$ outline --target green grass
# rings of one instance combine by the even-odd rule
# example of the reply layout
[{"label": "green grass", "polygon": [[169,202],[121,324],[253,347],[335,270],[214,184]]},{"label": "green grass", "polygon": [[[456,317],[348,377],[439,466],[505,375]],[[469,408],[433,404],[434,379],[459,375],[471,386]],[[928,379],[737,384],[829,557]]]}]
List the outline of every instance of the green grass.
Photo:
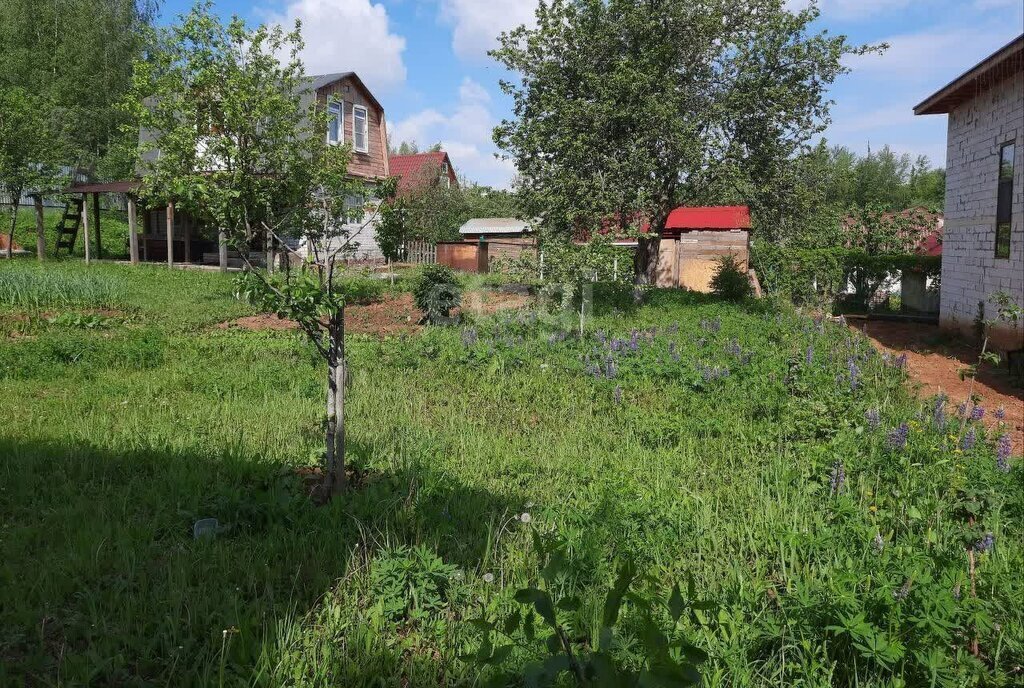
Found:
[{"label": "green grass", "polygon": [[[927,408],[904,392],[903,373],[874,354],[863,338],[763,304],[731,305],[677,292],[655,292],[643,308],[632,309],[627,295],[601,294],[585,341],[566,334],[571,324],[517,315],[395,339],[348,338],[353,377],[347,410],[348,460],[366,473],[366,482],[323,508],[307,500],[294,470],[315,463],[320,453],[324,370],[297,333],[221,330],[215,324],[250,311],[231,298],[231,279],[212,273],[69,262],[43,267],[16,260],[1,271],[0,308],[0,684],[79,685],[461,685],[476,682],[481,670],[458,659],[480,645],[466,619],[511,610],[513,592],[536,578],[529,529],[558,533],[571,566],[558,588],[584,602],[566,621],[581,630],[594,623],[618,561],[635,559],[659,594],[689,574],[718,610],[683,620],[677,630],[711,654],[703,669],[706,685],[905,685],[1013,684],[1024,661],[1024,536],[1021,467],[1000,474],[981,426],[974,449],[959,452],[958,422],[936,431]],[[967,595],[965,544],[979,532],[993,532],[997,546],[978,558],[978,600]],[[861,612],[873,630],[873,646],[834,629]],[[626,663],[639,661],[629,607],[617,653]],[[213,540],[193,540],[192,524],[214,516],[227,528]],[[97,322],[51,316],[102,308],[119,314]],[[908,421],[907,448],[888,449],[886,433]],[[103,297],[66,300],[78,284],[102,284]],[[842,489],[833,495],[829,475],[838,461],[847,475]],[[965,650],[975,625],[983,653],[978,661]],[[699,366],[731,370],[728,376],[706,381]],[[877,407],[883,426],[872,431],[863,414]],[[969,527],[961,510],[977,501],[976,525]],[[858,365],[856,390],[849,385],[848,356]],[[431,571],[443,571],[438,587],[422,586]],[[532,656],[521,649],[508,662],[519,667]],[[605,375],[608,354],[617,360],[614,379]],[[894,659],[878,640],[900,648]]]}]

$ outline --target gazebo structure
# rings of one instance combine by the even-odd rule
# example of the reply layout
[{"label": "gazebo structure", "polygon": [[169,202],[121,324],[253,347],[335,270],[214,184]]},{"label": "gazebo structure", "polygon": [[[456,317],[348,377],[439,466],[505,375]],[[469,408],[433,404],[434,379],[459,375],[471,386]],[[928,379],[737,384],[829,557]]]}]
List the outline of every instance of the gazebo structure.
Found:
[{"label": "gazebo structure", "polygon": [[[163,208],[150,209],[144,213],[141,234],[138,219],[138,195],[142,182],[138,180],[100,183],[76,183],[66,189],[63,193],[81,196],[81,220],[87,261],[91,259],[91,234],[95,234],[96,258],[102,258],[99,194],[122,194],[126,197],[129,232],[129,247],[130,263],[135,264],[155,258],[173,266],[176,262],[188,264],[193,262],[193,231],[195,224],[193,218],[182,213],[176,215],[174,203],[169,203]],[[228,266],[228,255],[225,237],[221,233],[218,237],[219,248],[217,258],[221,271],[226,271]],[[66,245],[64,235],[58,237],[58,248],[70,247],[75,239],[72,233]],[[95,227],[89,225],[88,200],[91,193]]]}]

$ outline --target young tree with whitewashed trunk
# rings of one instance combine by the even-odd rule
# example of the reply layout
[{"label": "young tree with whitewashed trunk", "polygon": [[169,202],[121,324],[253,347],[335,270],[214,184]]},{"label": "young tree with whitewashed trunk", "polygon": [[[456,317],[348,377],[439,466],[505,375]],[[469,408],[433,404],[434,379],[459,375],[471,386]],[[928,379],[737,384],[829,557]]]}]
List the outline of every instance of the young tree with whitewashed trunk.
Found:
[{"label": "young tree with whitewashed trunk", "polygon": [[[237,17],[224,26],[207,5],[199,5],[160,38],[158,49],[136,67],[131,107],[146,135],[140,151],[145,171],[142,196],[150,203],[172,203],[219,230],[221,239],[240,252],[246,267],[237,283],[239,295],[297,323],[325,362],[327,370],[323,496],[335,495],[345,487],[344,409],[346,369],[344,316],[346,289],[340,277],[340,261],[352,253],[349,238],[375,219],[370,200],[374,190],[348,174],[350,147],[326,144],[327,105],[309,97],[310,82],[297,55],[302,46],[298,23],[292,32],[261,26],[251,30]],[[283,271],[256,266],[257,247],[271,253],[275,248],[287,254]],[[295,248],[300,245],[307,249],[301,256]],[[145,154],[159,149],[159,157]]]},{"label": "young tree with whitewashed trunk", "polygon": [[775,206],[788,178],[786,169],[828,122],[827,90],[836,77],[845,72],[843,57],[870,49],[850,46],[844,37],[814,31],[811,25],[819,15],[815,6],[794,13],[782,0],[551,0],[538,6],[535,28],[520,27],[502,35],[493,56],[520,79],[501,83],[513,100],[513,117],[495,128],[494,140],[514,161],[520,174],[518,192],[527,214],[541,217],[567,240],[575,232],[613,223],[640,242],[634,257],[637,286],[655,283],[661,232],[673,207],[689,203],[747,202],[756,210]]}]

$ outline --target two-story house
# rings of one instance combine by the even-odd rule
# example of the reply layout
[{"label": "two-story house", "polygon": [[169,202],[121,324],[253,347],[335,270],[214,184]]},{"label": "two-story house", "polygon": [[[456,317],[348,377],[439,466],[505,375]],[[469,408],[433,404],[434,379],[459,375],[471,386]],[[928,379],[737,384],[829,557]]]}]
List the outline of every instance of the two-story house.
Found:
[{"label": "two-story house", "polygon": [[[371,184],[389,176],[386,123],[383,107],[354,71],[308,77],[308,87],[301,93],[304,110],[316,99],[329,113],[330,121],[326,134],[328,144],[350,144],[353,150],[348,173]],[[140,231],[130,237],[132,261],[156,261],[174,263],[196,263],[219,264],[224,268],[239,261],[225,250],[215,227],[205,226],[200,220],[172,207],[152,207],[143,209],[136,224],[134,196],[140,185],[139,180],[101,184],[77,184],[66,190],[72,194],[81,194],[83,202],[92,193],[95,205],[98,193],[122,193],[129,197],[130,224]],[[333,240],[326,250],[337,250],[344,244],[351,249],[346,255],[359,259],[376,259],[382,256],[375,240],[375,225],[371,222],[354,222],[343,228],[348,234],[347,238]],[[152,138],[152,132],[141,131],[140,139]],[[93,236],[98,238],[98,222],[94,221]],[[151,151],[147,157],[159,156],[159,151]],[[300,254],[307,248],[298,244]],[[169,235],[167,230],[169,222],[173,228]]]}]

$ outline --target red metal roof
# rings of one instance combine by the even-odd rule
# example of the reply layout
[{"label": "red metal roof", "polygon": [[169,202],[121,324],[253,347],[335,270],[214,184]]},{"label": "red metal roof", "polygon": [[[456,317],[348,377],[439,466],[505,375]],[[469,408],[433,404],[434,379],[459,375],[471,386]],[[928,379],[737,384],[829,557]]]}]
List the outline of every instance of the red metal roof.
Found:
[{"label": "red metal roof", "polygon": [[715,229],[719,230],[742,229],[749,229],[751,225],[749,207],[743,206],[682,207],[676,208],[670,213],[665,225],[666,229]]},{"label": "red metal roof", "polygon": [[[405,155],[389,156],[389,168],[391,177],[399,177],[398,190],[399,194],[421,186],[430,180],[424,178],[424,168],[440,168],[444,163],[448,162],[448,173],[453,185],[457,183],[457,178],[447,153],[442,151]],[[426,175],[432,178],[432,174]]]}]

